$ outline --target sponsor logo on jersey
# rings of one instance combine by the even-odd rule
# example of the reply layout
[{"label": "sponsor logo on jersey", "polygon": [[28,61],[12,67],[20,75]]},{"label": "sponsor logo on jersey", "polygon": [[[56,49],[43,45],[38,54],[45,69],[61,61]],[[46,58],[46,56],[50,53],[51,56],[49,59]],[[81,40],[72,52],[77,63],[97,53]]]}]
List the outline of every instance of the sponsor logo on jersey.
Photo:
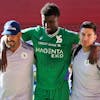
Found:
[{"label": "sponsor logo on jersey", "polygon": [[46,42],[40,42],[39,40],[38,44],[41,45],[45,45],[53,47],[61,47],[61,44],[54,44]]},{"label": "sponsor logo on jersey", "polygon": [[52,57],[50,58],[63,58],[64,56],[63,50],[59,49],[46,48],[36,48],[36,52],[47,54],[48,54]]},{"label": "sponsor logo on jersey", "polygon": [[40,39],[41,41],[43,38],[43,36],[41,36]]}]

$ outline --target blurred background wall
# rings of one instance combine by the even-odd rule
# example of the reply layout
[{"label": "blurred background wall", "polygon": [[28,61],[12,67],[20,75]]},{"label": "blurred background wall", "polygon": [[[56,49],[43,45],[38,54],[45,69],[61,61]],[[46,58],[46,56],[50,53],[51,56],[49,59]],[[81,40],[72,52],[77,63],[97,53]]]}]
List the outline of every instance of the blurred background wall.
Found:
[{"label": "blurred background wall", "polygon": [[100,10],[100,0],[0,0],[0,32],[2,32],[4,23],[9,20],[13,19],[19,21],[21,24],[22,29],[25,28],[32,26],[41,25],[41,20],[40,11],[44,4],[48,2],[52,2],[56,3],[59,7],[61,12],[61,15],[59,21],[59,26],[61,26],[69,29],[75,31],[79,31],[79,27],[82,22],[87,20],[92,21],[97,24],[98,41],[100,42]]}]

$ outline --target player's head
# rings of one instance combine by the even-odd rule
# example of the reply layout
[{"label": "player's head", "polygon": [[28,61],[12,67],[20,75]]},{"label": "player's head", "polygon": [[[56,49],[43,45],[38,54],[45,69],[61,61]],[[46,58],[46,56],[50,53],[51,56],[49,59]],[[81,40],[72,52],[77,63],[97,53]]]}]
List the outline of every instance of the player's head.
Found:
[{"label": "player's head", "polygon": [[80,27],[80,41],[82,45],[82,46],[87,47],[91,46],[95,41],[97,37],[96,30],[96,26],[93,22],[89,21],[86,21],[82,23]]},{"label": "player's head", "polygon": [[45,27],[46,30],[48,34],[52,34],[57,30],[58,26],[58,20],[60,15],[60,11],[57,5],[53,3],[49,3],[45,4],[41,10],[42,23],[43,27]]},{"label": "player's head", "polygon": [[20,43],[21,31],[20,33],[21,30],[19,22],[18,22],[14,20],[9,20],[11,21],[7,21],[4,26],[4,31],[2,32],[2,36],[3,34],[6,38],[6,44],[9,45],[10,48],[16,48]]}]

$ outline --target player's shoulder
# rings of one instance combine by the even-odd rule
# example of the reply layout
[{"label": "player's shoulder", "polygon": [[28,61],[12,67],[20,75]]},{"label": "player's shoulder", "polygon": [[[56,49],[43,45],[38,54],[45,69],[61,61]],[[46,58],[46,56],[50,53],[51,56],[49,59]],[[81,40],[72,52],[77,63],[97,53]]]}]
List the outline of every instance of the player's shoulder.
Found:
[{"label": "player's shoulder", "polygon": [[23,33],[31,31],[37,31],[41,29],[41,25],[40,27],[39,25],[35,27],[31,27],[24,29],[22,29],[21,32]]},{"label": "player's shoulder", "polygon": [[70,35],[74,34],[77,35],[79,33],[65,28],[60,27],[60,30],[65,34]]},{"label": "player's shoulder", "polygon": [[30,44],[23,42],[22,43],[22,48],[24,48],[24,49],[32,51],[33,50],[33,46]]},{"label": "player's shoulder", "polygon": [[30,34],[30,36],[38,39],[41,35],[43,32],[43,28],[41,26],[37,26],[35,27],[27,28],[23,30],[20,31],[25,34],[21,34],[24,36],[26,33],[27,35]]}]

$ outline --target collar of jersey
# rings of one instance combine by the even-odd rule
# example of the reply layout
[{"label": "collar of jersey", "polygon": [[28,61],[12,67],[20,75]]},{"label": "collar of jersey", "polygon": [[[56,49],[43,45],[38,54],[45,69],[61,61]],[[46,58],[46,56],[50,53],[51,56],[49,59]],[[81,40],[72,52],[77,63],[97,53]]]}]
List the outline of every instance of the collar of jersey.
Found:
[{"label": "collar of jersey", "polygon": [[51,38],[55,36],[59,33],[60,27],[58,27],[57,31],[51,35],[52,34],[48,34],[45,30],[46,35]]}]

